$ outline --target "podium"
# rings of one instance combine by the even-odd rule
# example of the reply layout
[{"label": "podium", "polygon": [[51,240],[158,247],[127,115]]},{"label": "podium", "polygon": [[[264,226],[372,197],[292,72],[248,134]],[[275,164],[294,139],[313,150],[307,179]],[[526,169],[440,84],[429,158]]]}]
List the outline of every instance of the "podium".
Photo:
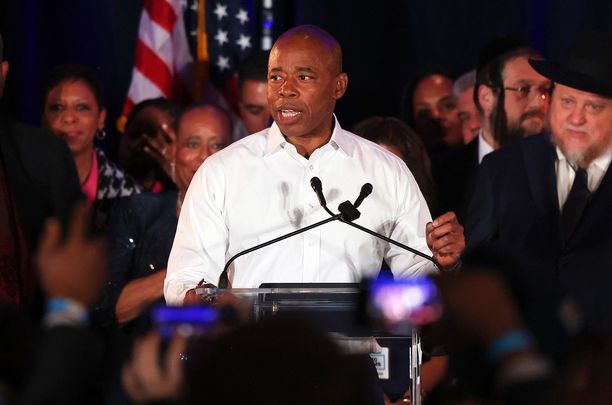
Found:
[{"label": "podium", "polygon": [[233,294],[246,303],[256,321],[269,317],[283,314],[307,319],[316,327],[329,334],[343,350],[352,353],[367,353],[372,357],[381,378],[389,377],[389,368],[388,357],[384,356],[384,349],[379,346],[376,339],[397,340],[405,343],[409,351],[409,364],[412,389],[412,404],[421,404],[421,391],[420,370],[422,359],[420,335],[418,329],[409,327],[409,334],[394,335],[372,327],[364,320],[366,301],[364,295],[358,284],[348,283],[283,283],[281,284],[264,284],[259,288],[234,288],[230,289],[208,288],[196,288],[196,294],[204,296],[219,295],[227,293]]}]

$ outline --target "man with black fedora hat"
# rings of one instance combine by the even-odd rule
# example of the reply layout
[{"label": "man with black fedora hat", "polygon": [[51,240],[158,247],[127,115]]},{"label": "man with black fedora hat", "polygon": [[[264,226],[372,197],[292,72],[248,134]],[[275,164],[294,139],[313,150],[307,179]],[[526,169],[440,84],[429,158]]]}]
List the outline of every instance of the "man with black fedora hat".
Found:
[{"label": "man with black fedora hat", "polygon": [[480,168],[475,192],[469,205],[465,228],[469,251],[488,250],[508,258],[509,266],[506,275],[515,290],[527,322],[544,351],[554,356],[562,354],[571,336],[583,331],[608,333],[612,331],[612,223],[612,171],[608,170],[612,156],[612,33],[587,33],[578,40],[564,64],[540,60],[529,60],[531,66],[554,83],[546,131],[499,150],[485,157]]}]

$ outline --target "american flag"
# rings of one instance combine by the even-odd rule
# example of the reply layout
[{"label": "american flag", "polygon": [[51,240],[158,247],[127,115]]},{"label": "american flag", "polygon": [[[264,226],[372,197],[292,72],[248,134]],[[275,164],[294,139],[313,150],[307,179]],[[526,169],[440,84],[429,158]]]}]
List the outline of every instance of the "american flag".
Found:
[{"label": "american flag", "polygon": [[120,128],[136,103],[146,99],[158,97],[179,98],[186,87],[181,80],[182,75],[186,75],[191,66],[193,59],[189,50],[183,17],[183,12],[186,5],[185,0],[144,0],[142,13],[140,21],[131,83],[119,123]]},{"label": "american flag", "polygon": [[[198,98],[205,81],[210,80],[223,94],[230,106],[236,103],[237,89],[236,71],[242,61],[260,48],[260,39],[257,33],[257,0],[145,0],[139,28],[132,79],[119,124],[120,129],[135,104],[146,99],[161,97],[184,101],[185,83],[193,92],[192,96]],[[192,63],[195,57],[198,61],[198,77],[195,81],[187,82],[193,75]],[[264,0],[263,11],[271,15],[272,1]],[[206,66],[203,72],[201,66]]]},{"label": "american flag", "polygon": [[259,49],[258,38],[255,38],[256,26],[255,0],[206,0],[206,29],[208,37],[209,69],[210,79],[218,88],[223,89],[227,82],[231,79],[242,61]]}]

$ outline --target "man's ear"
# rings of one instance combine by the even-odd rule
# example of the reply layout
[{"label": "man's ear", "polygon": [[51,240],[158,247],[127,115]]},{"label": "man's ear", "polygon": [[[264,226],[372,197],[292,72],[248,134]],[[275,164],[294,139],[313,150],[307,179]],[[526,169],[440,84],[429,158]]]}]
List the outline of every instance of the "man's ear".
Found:
[{"label": "man's ear", "polygon": [[335,81],[334,98],[337,100],[341,98],[344,94],[346,90],[348,83],[348,77],[346,73],[342,72],[336,77]]},{"label": "man's ear", "polygon": [[483,110],[485,116],[489,117],[495,105],[497,97],[495,93],[491,87],[483,84],[478,86],[477,92],[478,100]]}]

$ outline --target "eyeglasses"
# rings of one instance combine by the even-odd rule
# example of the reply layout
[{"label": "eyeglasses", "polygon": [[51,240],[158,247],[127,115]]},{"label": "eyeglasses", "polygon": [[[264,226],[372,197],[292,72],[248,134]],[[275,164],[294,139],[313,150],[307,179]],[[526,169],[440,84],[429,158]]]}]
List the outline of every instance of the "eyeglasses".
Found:
[{"label": "eyeglasses", "polygon": [[551,91],[551,86],[543,86],[537,87],[529,85],[517,87],[504,87],[505,90],[513,91],[517,93],[518,100],[523,100],[529,98],[531,101],[534,97],[538,97],[542,100],[546,100],[549,98]]}]

